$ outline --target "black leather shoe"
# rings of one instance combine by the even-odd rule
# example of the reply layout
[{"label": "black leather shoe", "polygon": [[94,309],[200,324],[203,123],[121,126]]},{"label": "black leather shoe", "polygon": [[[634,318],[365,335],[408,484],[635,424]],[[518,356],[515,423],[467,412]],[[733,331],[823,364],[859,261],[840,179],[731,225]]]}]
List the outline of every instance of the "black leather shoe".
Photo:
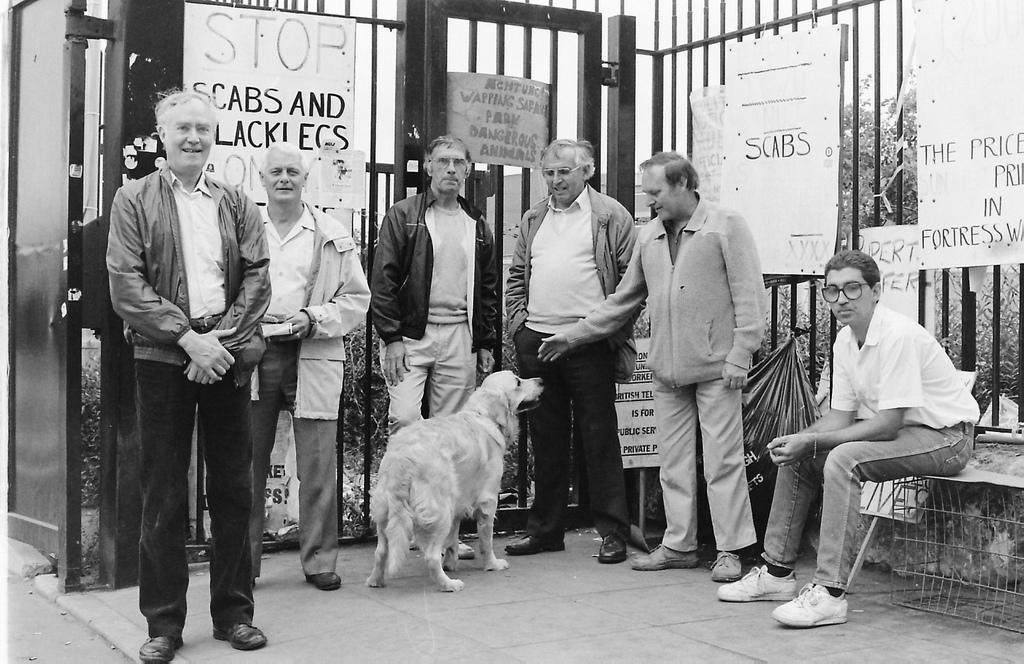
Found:
[{"label": "black leather shoe", "polygon": [[598,563],[611,564],[624,562],[627,558],[627,552],[626,545],[622,538],[616,533],[610,533],[604,537],[599,550],[598,559]]},{"label": "black leather shoe", "polygon": [[325,591],[330,591],[339,589],[341,585],[341,579],[335,572],[325,572],[311,575],[305,575],[306,582],[314,585],[317,589]]},{"label": "black leather shoe", "polygon": [[564,541],[545,541],[539,538],[531,536],[526,536],[518,541],[508,545],[505,548],[506,553],[513,556],[524,555],[531,555],[546,551],[563,551],[565,547]]},{"label": "black leather shoe", "polygon": [[175,651],[183,646],[183,642],[182,637],[160,636],[149,638],[141,647],[139,653],[139,659],[143,662],[168,662],[173,660],[175,656]]},{"label": "black leather shoe", "polygon": [[213,632],[213,636],[216,640],[227,641],[234,649],[246,651],[259,649],[263,647],[267,644],[267,638],[261,630],[248,623],[239,623],[225,629],[214,627]]}]

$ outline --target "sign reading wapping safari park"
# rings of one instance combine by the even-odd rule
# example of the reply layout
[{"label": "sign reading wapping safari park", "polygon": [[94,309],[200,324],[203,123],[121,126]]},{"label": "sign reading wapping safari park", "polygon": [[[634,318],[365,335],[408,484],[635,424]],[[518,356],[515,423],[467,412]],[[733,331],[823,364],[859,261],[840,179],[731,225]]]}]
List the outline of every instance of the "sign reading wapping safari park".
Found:
[{"label": "sign reading wapping safari park", "polygon": [[218,127],[207,170],[217,179],[241,187],[254,200],[265,203],[266,197],[259,178],[259,166],[266,148],[274,142],[291,142],[308,154],[306,162],[311,164],[328,138],[341,151],[349,148],[353,131],[354,109],[355,20],[314,14],[264,11],[233,6],[185,3],[184,85],[212,95],[218,109]]},{"label": "sign reading wapping safari park", "polygon": [[983,2],[964,0],[919,0],[915,2],[917,42],[918,122],[919,128],[917,149],[920,205],[919,228],[922,260],[926,268],[963,267],[1024,262],[1024,57],[1024,3],[1003,1]]},{"label": "sign reading wapping safari park", "polygon": [[447,76],[448,91],[447,106],[447,132],[462,139],[468,145],[474,162],[529,168],[536,167],[540,160],[541,152],[548,142],[548,120],[550,101],[550,85],[539,81],[500,75],[449,72]]},{"label": "sign reading wapping safari park", "polygon": [[762,269],[765,274],[819,274],[826,260],[835,252],[839,215],[840,136],[842,97],[842,68],[845,25],[820,26],[810,30],[739,42],[727,49],[731,73],[726,83],[721,201],[723,206],[739,212],[749,223],[759,250]]}]

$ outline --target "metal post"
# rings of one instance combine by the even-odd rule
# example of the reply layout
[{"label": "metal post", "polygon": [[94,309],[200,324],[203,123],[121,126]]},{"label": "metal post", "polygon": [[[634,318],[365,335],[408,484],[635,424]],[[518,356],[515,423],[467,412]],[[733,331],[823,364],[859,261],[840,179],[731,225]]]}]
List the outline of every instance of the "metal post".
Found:
[{"label": "metal post", "polygon": [[608,168],[606,193],[617,200],[632,213],[635,202],[635,139],[636,103],[635,99],[636,85],[636,18],[632,16],[614,16],[609,19],[609,52],[608,59],[617,69],[615,84],[608,92],[608,123],[607,158]]}]

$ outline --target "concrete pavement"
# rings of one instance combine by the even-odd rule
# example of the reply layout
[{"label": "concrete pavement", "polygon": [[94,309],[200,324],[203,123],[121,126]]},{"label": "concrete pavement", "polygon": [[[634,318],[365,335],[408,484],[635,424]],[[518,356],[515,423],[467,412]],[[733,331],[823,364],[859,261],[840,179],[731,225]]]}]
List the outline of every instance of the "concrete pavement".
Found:
[{"label": "concrete pavement", "polygon": [[[509,558],[510,570],[483,573],[479,561],[464,561],[455,577],[465,580],[465,590],[452,594],[437,592],[428,582],[420,555],[412,551],[402,573],[381,590],[363,585],[372,565],[373,545],[343,546],[338,566],[344,584],[339,591],[322,593],[303,581],[296,550],[267,555],[256,591],[256,624],[268,634],[269,644],[264,650],[243,654],[212,638],[208,612],[209,590],[206,570],[192,572],[189,594],[189,618],[183,635],[185,643],[175,662],[255,662],[468,660],[492,662],[615,660],[626,661],[745,661],[819,660],[840,661],[1024,661],[1024,638],[1019,634],[956,619],[889,605],[889,574],[865,569],[849,599],[850,621],[845,625],[795,631],[778,625],[769,617],[775,603],[727,604],[718,601],[707,569],[634,572],[627,564],[601,566],[595,561],[599,540],[592,529],[566,533],[567,551]],[[146,636],[145,622],[138,610],[138,588],[60,596],[57,602],[132,659]],[[810,560],[800,563],[798,581],[804,583],[811,577]],[[501,537],[495,541],[499,553],[511,538]]]}]

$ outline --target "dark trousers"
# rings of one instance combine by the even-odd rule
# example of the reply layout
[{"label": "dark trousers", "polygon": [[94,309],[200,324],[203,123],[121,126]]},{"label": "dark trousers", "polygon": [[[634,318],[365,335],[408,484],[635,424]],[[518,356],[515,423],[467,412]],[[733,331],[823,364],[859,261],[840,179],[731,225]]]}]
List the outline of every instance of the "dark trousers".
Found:
[{"label": "dark trousers", "polygon": [[602,537],[614,532],[628,541],[629,530],[624,478],[615,412],[614,353],[606,341],[585,345],[552,362],[542,362],[536,357],[541,341],[549,335],[538,333],[523,326],[514,337],[522,377],[539,377],[543,379],[544,389],[537,407],[527,413],[535,464],[535,494],[528,518],[527,534],[548,541],[561,541],[564,536],[564,524],[570,488],[572,430],[574,419],[580,430],[583,450],[581,468],[586,471],[590,508],[596,528]]},{"label": "dark trousers", "polygon": [[142,523],[140,543],[140,608],[147,621],[150,636],[180,636],[185,622],[187,589],[189,580],[186,552],[188,525],[188,473],[193,425],[197,409],[203,432],[206,479],[206,498],[211,520],[210,583],[210,611],[214,626],[226,628],[234,624],[252,621],[254,610],[248,524],[252,500],[251,465],[252,447],[249,418],[250,382],[238,388],[230,373],[222,381],[202,386],[187,379],[182,366],[136,359],[136,394],[141,444],[140,473],[142,496]]}]

